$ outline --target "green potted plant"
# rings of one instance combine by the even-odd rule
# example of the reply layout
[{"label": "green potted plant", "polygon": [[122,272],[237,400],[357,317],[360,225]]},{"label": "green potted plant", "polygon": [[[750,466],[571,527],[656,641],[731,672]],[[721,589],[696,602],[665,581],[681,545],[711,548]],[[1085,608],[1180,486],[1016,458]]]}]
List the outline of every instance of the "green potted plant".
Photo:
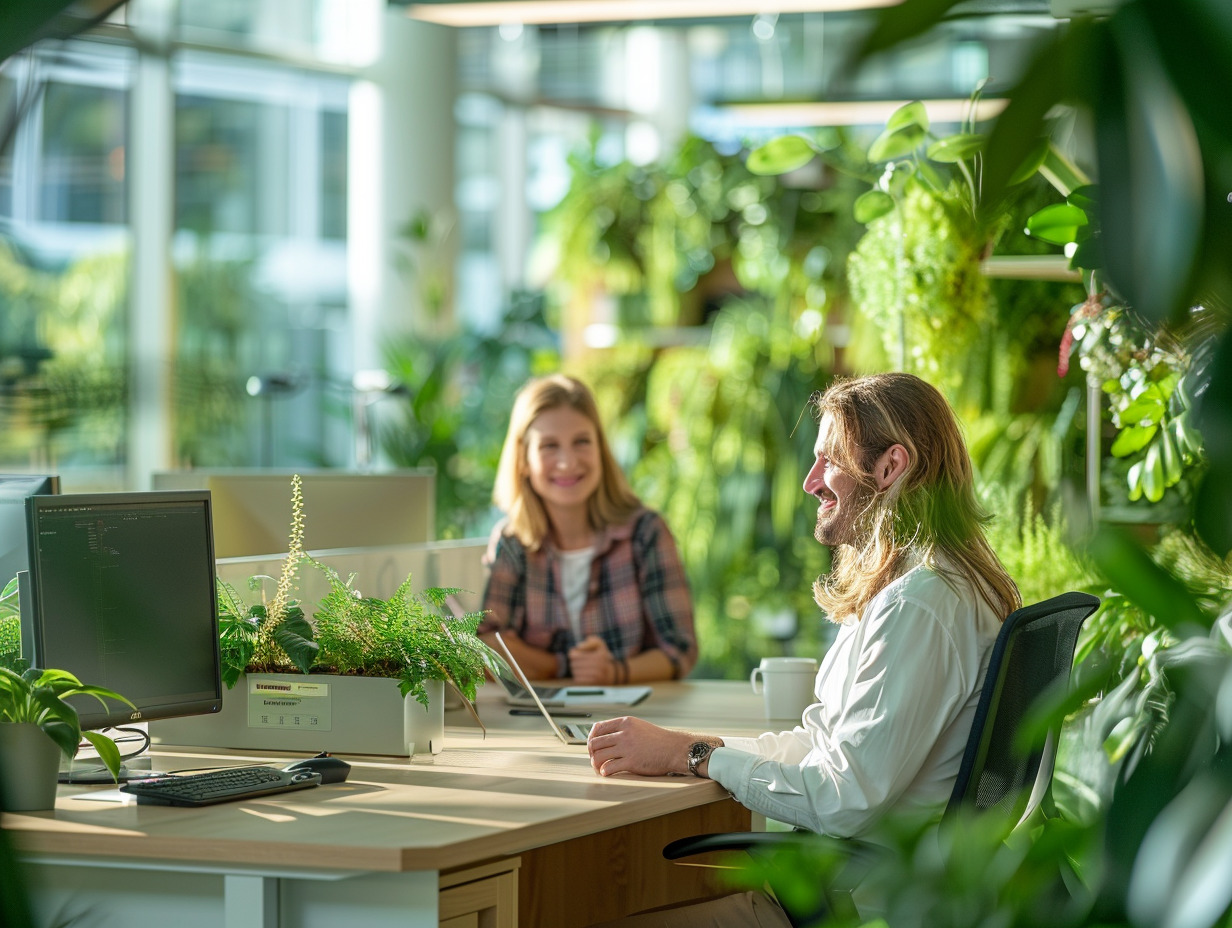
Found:
[{"label": "green potted plant", "polygon": [[[223,681],[235,695],[225,698],[221,718],[205,717],[156,723],[159,739],[177,743],[206,743],[232,747],[260,747],[295,750],[320,749],[380,754],[440,752],[443,733],[444,684],[449,682],[478,721],[473,702],[486,670],[501,662],[475,634],[482,614],[453,615],[446,601],[459,590],[434,588],[413,594],[409,576],[388,599],[365,596],[355,588],[355,575],[343,580],[333,568],[304,554],[304,500],[298,476],[292,478],[292,518],[289,547],[273,599],[249,603],[231,584],[218,580],[219,630]],[[321,571],[330,586],[310,618],[292,594],[301,566]],[[272,577],[250,577],[249,590],[261,593]]]},{"label": "green potted plant", "polygon": [[3,807],[11,812],[53,808],[54,804],[60,753],[70,758],[76,756],[82,735],[90,742],[114,778],[118,776],[121,755],[112,739],[99,733],[81,730],[77,712],[66,700],[72,696],[87,695],[101,700],[110,699],[133,705],[128,699],[108,689],[82,683],[72,674],[62,670],[29,668],[21,670],[0,666],[0,761],[4,766],[2,781],[5,789]]}]

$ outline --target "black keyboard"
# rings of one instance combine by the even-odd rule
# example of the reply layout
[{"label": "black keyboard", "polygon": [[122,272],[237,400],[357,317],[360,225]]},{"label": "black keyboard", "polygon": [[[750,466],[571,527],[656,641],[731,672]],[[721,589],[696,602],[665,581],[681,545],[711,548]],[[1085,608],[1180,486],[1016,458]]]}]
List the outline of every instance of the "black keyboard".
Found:
[{"label": "black keyboard", "polygon": [[201,806],[318,786],[321,782],[321,774],[304,771],[288,771],[268,766],[250,766],[224,769],[188,775],[172,775],[146,780],[132,780],[121,786],[120,790],[137,796],[138,804],[155,804],[181,806]]}]

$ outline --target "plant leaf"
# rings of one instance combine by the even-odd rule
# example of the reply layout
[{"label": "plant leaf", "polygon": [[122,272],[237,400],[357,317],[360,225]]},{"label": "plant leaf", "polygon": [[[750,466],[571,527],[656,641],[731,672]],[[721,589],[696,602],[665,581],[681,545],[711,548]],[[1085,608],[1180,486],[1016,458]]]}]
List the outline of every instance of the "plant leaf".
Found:
[{"label": "plant leaf", "polygon": [[1121,425],[1139,425],[1143,419],[1149,419],[1152,424],[1159,424],[1166,410],[1166,404],[1157,390],[1152,391],[1148,390],[1118,413]]},{"label": "plant leaf", "polygon": [[1070,260],[1070,267],[1081,269],[1096,269],[1102,267],[1102,255],[1096,239],[1088,239],[1078,243]]},{"label": "plant leaf", "polygon": [[1074,241],[1080,228],[1085,227],[1089,221],[1085,212],[1077,207],[1067,204],[1053,204],[1040,210],[1028,218],[1026,230],[1031,236],[1056,245],[1066,245]]},{"label": "plant leaf", "polygon": [[899,107],[891,114],[886,123],[886,130],[895,131],[914,126],[926,131],[930,128],[930,121],[925,107],[922,101],[916,100],[905,104]]},{"label": "plant leaf", "polygon": [[1086,184],[1071,191],[1066,198],[1067,203],[1080,209],[1088,214],[1099,205],[1098,186],[1093,184]]},{"label": "plant leaf", "polygon": [[1088,552],[1109,580],[1113,588],[1119,590],[1127,599],[1166,627],[1175,629],[1185,625],[1204,627],[1207,623],[1192,595],[1178,579],[1155,563],[1147,553],[1122,530],[1105,525],[1098,529],[1087,546]]},{"label": "plant leaf", "polygon": [[860,195],[853,204],[853,215],[858,222],[867,224],[878,218],[891,212],[894,208],[894,199],[888,194],[879,190],[869,190]]},{"label": "plant leaf", "polygon": [[[1064,32],[1050,36],[1040,44],[1018,83],[1007,95],[1009,102],[994,124],[984,151],[982,205],[990,220],[999,214],[1006,187],[1045,132],[1046,119],[1050,111],[1063,100],[1070,88],[1076,85],[1075,76],[1078,63],[1086,60],[1088,39],[1092,26],[1084,20],[1074,20]],[[1068,161],[1054,154],[1051,148],[1040,171],[1054,184],[1070,181]],[[1059,167],[1057,172],[1047,170],[1051,164]]]},{"label": "plant leaf", "polygon": [[84,731],[81,735],[90,742],[98,754],[100,759],[110,772],[114,780],[118,780],[118,774],[121,762],[120,753],[115,743],[110,737],[91,731]]},{"label": "plant leaf", "polygon": [[1232,549],[1232,328],[1223,334],[1209,366],[1210,378],[1195,410],[1195,421],[1200,435],[1194,439],[1196,443],[1205,447],[1209,468],[1199,489],[1195,514],[1195,522],[1199,532],[1215,552],[1225,557]]},{"label": "plant leaf", "polygon": [[274,641],[286,654],[294,666],[306,674],[315,662],[319,647],[313,639],[313,628],[299,608],[288,608],[284,618],[273,631]]},{"label": "plant leaf", "polygon": [[1139,4],[1127,4],[1110,21],[1107,31],[1108,53],[1103,56],[1094,108],[1100,181],[1105,190],[1119,193],[1100,198],[1100,226],[1105,271],[1112,286],[1140,313],[1156,324],[1187,308],[1184,297],[1199,246],[1203,225],[1204,167],[1194,125],[1186,107],[1169,80]]},{"label": "plant leaf", "polygon": [[940,171],[928,160],[920,159],[916,165],[917,177],[922,184],[936,194],[943,194],[947,187],[947,181]]},{"label": "plant leaf", "polygon": [[928,158],[943,163],[955,163],[972,157],[982,149],[985,139],[983,135],[966,133],[955,135],[940,139],[929,146],[926,153]]},{"label": "plant leaf", "polygon": [[878,163],[906,156],[916,149],[926,138],[926,130],[915,124],[909,124],[898,129],[886,129],[871,144],[868,151],[868,158],[870,162]]},{"label": "plant leaf", "polygon": [[874,25],[856,51],[855,62],[859,62],[874,54],[925,32],[942,21],[949,10],[961,0],[915,0],[911,2],[886,8],[878,12]]},{"label": "plant leaf", "polygon": [[1028,150],[1022,162],[1006,181],[1006,186],[1015,186],[1025,182],[1035,175],[1043,165],[1049,153],[1051,142],[1046,138],[1041,138],[1034,147]]},{"label": "plant leaf", "polygon": [[817,151],[810,141],[799,135],[786,135],[771,140],[752,151],[747,158],[746,166],[751,173],[761,175],[779,175],[791,172],[809,163],[816,156]]},{"label": "plant leaf", "polygon": [[1158,430],[1157,424],[1145,427],[1132,426],[1122,429],[1114,441],[1110,450],[1113,457],[1125,457],[1138,451],[1147,446]]}]

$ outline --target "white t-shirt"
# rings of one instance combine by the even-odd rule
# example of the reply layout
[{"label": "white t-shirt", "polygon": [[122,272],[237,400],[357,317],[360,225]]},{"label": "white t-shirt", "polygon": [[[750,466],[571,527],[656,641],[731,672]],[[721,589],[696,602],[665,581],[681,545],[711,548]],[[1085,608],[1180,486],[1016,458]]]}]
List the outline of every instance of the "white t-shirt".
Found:
[{"label": "white t-shirt", "polygon": [[960,583],[961,595],[929,566],[919,566],[902,576],[875,596],[860,621],[843,625],[821,664],[815,686],[816,703],[804,710],[801,726],[786,732],[764,734],[756,738],[724,737],[725,745],[712,753],[707,772],[746,807],[776,820],[843,838],[865,833],[889,808],[943,808],[954,786],[1000,620],[983,599]]},{"label": "white t-shirt", "polygon": [[591,564],[594,556],[594,546],[586,548],[559,552],[562,593],[566,606],[568,616],[575,638],[581,640],[581,613],[588,594]]}]

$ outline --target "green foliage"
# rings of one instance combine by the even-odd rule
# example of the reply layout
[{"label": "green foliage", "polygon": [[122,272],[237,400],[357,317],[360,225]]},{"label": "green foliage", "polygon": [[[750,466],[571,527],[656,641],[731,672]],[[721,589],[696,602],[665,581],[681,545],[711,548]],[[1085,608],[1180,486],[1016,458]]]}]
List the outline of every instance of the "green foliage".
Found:
[{"label": "green foliage", "polygon": [[396,413],[378,429],[379,443],[396,466],[404,467],[435,467],[438,539],[468,537],[485,532],[493,522],[491,495],[513,395],[529,378],[555,370],[560,366],[556,337],[546,326],[542,295],[522,294],[514,297],[498,331],[489,333],[467,330],[452,335],[411,337],[387,345],[387,365],[392,376],[407,387],[408,395],[398,399]]},{"label": "green foliage", "polygon": [[[772,296],[786,292],[795,313],[826,308],[826,284],[842,271],[831,259],[846,252],[856,229],[845,214],[856,181],[850,174],[855,159],[840,136],[818,136],[774,143],[753,154],[751,166],[740,155],[722,155],[707,141],[689,137],[669,160],[653,166],[599,164],[594,149],[572,157],[573,177],[568,193],[547,220],[559,244],[558,281],[572,289],[568,299],[588,300],[597,289],[614,296],[637,296],[623,303],[628,316],[634,306],[645,306],[641,316],[620,320],[627,325],[689,326],[703,321],[708,307],[743,289]],[[786,186],[759,172],[780,171],[818,151],[825,151],[827,166],[840,166],[838,173],[827,172],[824,189],[806,190]]]},{"label": "green foliage", "polygon": [[122,254],[98,255],[79,260],[61,270],[38,267],[18,247],[0,239],[0,379],[6,387],[6,427],[0,435],[0,459],[27,460],[33,455],[51,456],[67,451],[94,461],[112,461],[123,440],[127,376],[123,346],[123,306],[127,296],[127,260]]},{"label": "green foliage", "polygon": [[191,257],[176,263],[175,283],[179,316],[176,333],[174,445],[177,460],[192,466],[234,466],[255,463],[257,450],[253,448],[248,427],[254,404],[244,391],[244,381],[260,365],[262,335],[252,329],[262,317],[263,305],[251,282],[257,265],[253,258],[223,259],[206,256],[209,239],[202,240]]},{"label": "green foliage", "polygon": [[449,615],[445,599],[460,592],[454,589],[428,589],[413,595],[409,576],[388,600],[364,597],[353,587],[354,575],[343,581],[333,569],[318,562],[314,565],[329,579],[330,590],[319,603],[313,617],[316,639],[320,649],[316,671],[398,678],[402,696],[413,696],[426,706],[429,699],[423,683],[428,680],[450,681],[464,698],[472,703],[490,660],[488,647],[475,635],[483,613],[470,613],[456,618]]},{"label": "green foliage", "polygon": [[[272,577],[256,576],[248,578],[249,591],[261,593],[261,600],[247,605],[232,585],[217,579],[218,617],[223,680],[230,688],[244,672],[313,672],[397,678],[402,696],[412,695],[426,706],[428,702],[425,680],[450,681],[470,705],[494,657],[475,633],[483,613],[452,617],[446,600],[460,590],[432,588],[413,595],[409,576],[388,600],[362,596],[354,587],[354,574],[344,582],[333,568],[304,554],[305,526],[304,500],[299,475],[294,475],[288,550],[273,599],[267,603],[263,587]],[[330,589],[309,619],[290,594],[300,568],[306,565],[321,572],[329,582]]]},{"label": "green foliage", "polygon": [[888,358],[901,359],[903,369],[914,372],[952,393],[960,383],[972,349],[993,316],[988,284],[978,266],[988,242],[965,206],[937,196],[916,183],[902,192],[897,209],[873,220],[848,261],[847,272],[852,297],[864,322],[879,331]]},{"label": "green foliage", "polygon": [[[798,620],[801,632],[792,646],[814,654],[824,621],[810,598],[811,581],[827,567],[826,551],[813,540],[813,508],[800,490],[816,436],[814,422],[804,413],[807,397],[826,383],[828,359],[812,332],[792,323],[784,307],[751,301],[732,304],[717,314],[707,348],[679,348],[661,353],[648,373],[637,414],[645,423],[644,450],[629,476],[646,503],[662,512],[674,532],[693,589],[697,628],[702,653],[699,674],[741,677],[748,673],[750,655],[780,652],[785,645],[773,636],[792,637]],[[786,611],[791,628],[776,632],[765,627],[773,615]]]},{"label": "green foliage", "polygon": [[[8,388],[6,429],[0,435],[0,459],[26,460],[35,455],[112,463],[123,444],[128,412],[129,366],[125,351],[125,317],[128,300],[129,256],[123,252],[88,256],[61,268],[40,268],[16,246],[0,239],[0,381]],[[195,465],[250,464],[255,453],[244,432],[253,408],[241,385],[254,366],[252,325],[259,307],[251,286],[252,260],[207,260],[199,257],[176,267],[177,343],[173,369],[175,453],[178,460]]]},{"label": "green foliage", "polygon": [[1193,366],[1194,350],[1211,341],[1211,314],[1199,308],[1191,313],[1186,330],[1179,334],[1148,325],[1138,316],[1106,293],[1103,299],[1094,299],[1074,308],[1071,329],[1080,363],[1092,382],[1099,383],[1108,401],[1112,421],[1119,431],[1108,453],[1125,461],[1128,502],[1160,503],[1168,489],[1184,482],[1181,492],[1188,499],[1206,466],[1202,435],[1196,427],[1192,400],[1196,377]]},{"label": "green foliage", "polygon": [[8,582],[0,593],[0,666],[14,668],[16,661],[20,659],[21,649],[20,607],[19,602],[18,581],[16,577]]},{"label": "green foliage", "polygon": [[[217,585],[219,631],[223,682],[231,689],[244,671],[279,672],[289,666],[302,673],[309,672],[316,660],[318,645],[313,639],[313,631],[299,604],[291,602],[276,612],[264,600],[246,605],[234,587],[218,578]],[[269,577],[255,576],[248,579],[250,591],[260,591]]]},{"label": "green foliage", "polygon": [[[880,925],[964,928],[991,925],[1066,928],[1159,925],[1211,928],[1228,922],[1232,890],[1224,877],[1232,863],[1232,845],[1222,824],[1232,812],[1232,773],[1228,721],[1220,702],[1232,689],[1232,612],[1228,611],[1227,564],[1185,542],[1175,548],[1174,563],[1191,563],[1208,591],[1218,588],[1223,617],[1207,629],[1191,626],[1176,633],[1165,647],[1154,610],[1159,582],[1178,591],[1172,605],[1182,614],[1214,615],[1200,598],[1189,598],[1184,580],[1161,568],[1150,568],[1124,599],[1155,626],[1157,632],[1139,639],[1138,660],[1130,660],[1131,675],[1114,687],[1106,674],[1079,673],[1079,690],[1089,690],[1098,675],[1106,686],[1102,696],[1064,724],[1068,733],[1054,783],[1060,814],[1039,815],[1014,829],[996,813],[954,815],[938,825],[908,816],[889,816],[871,837],[882,850],[861,891],[882,901]],[[851,845],[822,836],[795,836],[768,857],[759,853],[738,873],[737,885],[757,888],[769,883],[783,901],[807,908],[851,856]],[[1131,544],[1105,540],[1092,550],[1099,571],[1115,576],[1144,571],[1140,550]],[[1073,698],[1054,703],[1044,725],[1060,724],[1074,707]],[[825,925],[855,925],[867,923],[837,908]],[[1084,792],[1088,807],[1075,806],[1074,794]],[[1140,663],[1146,686],[1136,679]]]},{"label": "green foliage", "polygon": [[39,726],[60,748],[67,757],[75,757],[83,735],[94,747],[114,778],[119,774],[120,754],[113,740],[96,732],[81,732],[77,710],[65,700],[74,696],[91,696],[105,706],[108,698],[136,708],[128,699],[106,688],[81,683],[74,675],[62,670],[29,668],[19,671],[0,665],[0,723],[31,723]]},{"label": "green foliage", "polygon": [[[231,585],[218,581],[220,643],[225,684],[230,688],[244,672],[327,673],[397,678],[403,696],[411,695],[426,704],[428,698],[423,685],[426,680],[447,680],[470,702],[491,660],[490,652],[475,633],[483,614],[474,612],[454,619],[446,607],[446,598],[459,590],[431,588],[414,595],[409,576],[388,600],[363,596],[354,587],[354,574],[344,582],[331,567],[302,555],[298,563],[321,571],[331,586],[308,619],[298,603],[290,602],[279,611],[262,601],[247,605]],[[250,589],[259,591],[270,578],[254,577],[249,580]]]},{"label": "green foliage", "polygon": [[1061,504],[1054,504],[1045,517],[1029,500],[1021,500],[1015,515],[1008,490],[995,486],[983,490],[983,500],[988,510],[1001,514],[985,529],[988,541],[1011,577],[1016,581],[1024,604],[1038,603],[1066,591],[1096,589],[1099,584],[1098,572],[1089,560],[1071,548],[1070,532]]}]

